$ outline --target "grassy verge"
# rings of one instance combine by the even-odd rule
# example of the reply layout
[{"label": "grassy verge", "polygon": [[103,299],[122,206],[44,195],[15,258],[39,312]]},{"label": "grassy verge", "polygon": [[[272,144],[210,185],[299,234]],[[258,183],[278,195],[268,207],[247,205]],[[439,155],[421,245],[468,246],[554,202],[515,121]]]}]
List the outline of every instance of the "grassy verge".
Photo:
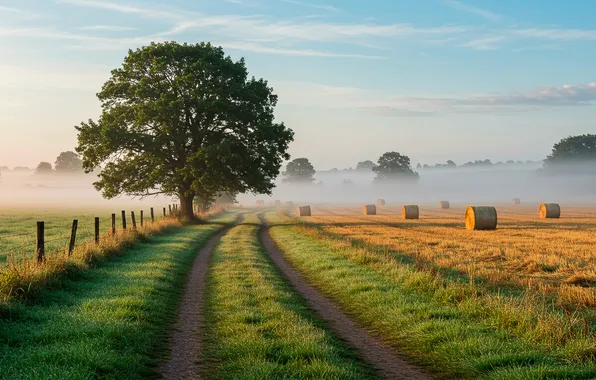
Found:
[{"label": "grassy verge", "polygon": [[167,339],[166,333],[176,311],[176,304],[182,290],[186,274],[199,248],[221,225],[202,225],[179,228],[134,245],[119,256],[106,261],[101,267],[80,273],[76,280],[63,279],[61,290],[41,291],[39,299],[44,301],[35,303],[13,302],[0,309],[0,378],[15,379],[85,379],[96,378],[141,379],[153,375],[153,367],[159,358],[155,356],[157,352],[163,352]]},{"label": "grassy verge", "polygon": [[532,304],[543,305],[539,300],[525,299],[509,296],[487,294],[473,284],[455,283],[437,273],[421,271],[412,265],[404,264],[390,254],[385,255],[362,247],[355,247],[348,241],[333,238],[312,227],[285,224],[272,227],[271,235],[290,262],[316,286],[337,302],[363,325],[381,336],[389,343],[399,347],[408,354],[413,361],[428,366],[447,378],[457,377],[499,379],[541,379],[545,378],[588,379],[596,377],[596,340],[584,329],[577,329],[572,316],[565,316],[546,308],[540,314]]},{"label": "grassy verge", "polygon": [[[20,299],[33,298],[41,289],[56,288],[61,287],[62,279],[66,277],[73,277],[102,261],[111,257],[120,255],[125,248],[132,246],[136,242],[143,241],[153,236],[181,227],[181,223],[176,218],[164,218],[152,223],[147,223],[142,227],[136,229],[120,230],[115,235],[105,234],[101,237],[99,245],[89,242],[82,244],[75,249],[69,258],[65,253],[48,255],[44,263],[39,264],[32,258],[23,258],[19,260],[9,260],[8,266],[0,267],[0,306],[14,299]],[[208,217],[207,222],[215,224],[224,224],[232,222],[237,215],[233,212],[221,212]]]},{"label": "grassy verge", "polygon": [[352,352],[345,348],[329,334],[306,307],[302,299],[290,288],[265,255],[258,239],[258,219],[249,215],[243,224],[233,228],[222,240],[214,253],[209,275],[206,299],[207,344],[203,360],[207,368],[206,378],[264,379],[301,378],[354,379],[374,378],[374,373],[355,358]]}]

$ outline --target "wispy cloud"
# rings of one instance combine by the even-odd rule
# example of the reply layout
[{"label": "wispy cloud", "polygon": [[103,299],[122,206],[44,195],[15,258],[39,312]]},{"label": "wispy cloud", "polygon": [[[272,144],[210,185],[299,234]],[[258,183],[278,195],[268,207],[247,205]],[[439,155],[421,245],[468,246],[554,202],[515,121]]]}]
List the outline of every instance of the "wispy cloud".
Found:
[{"label": "wispy cloud", "polygon": [[22,10],[15,8],[3,6],[0,6],[0,12],[20,13],[22,12]]},{"label": "wispy cloud", "polygon": [[565,29],[549,28],[545,29],[541,28],[528,28],[526,29],[521,29],[513,30],[512,33],[518,36],[531,38],[535,38],[553,40],[596,40],[596,30],[582,29]]},{"label": "wispy cloud", "polygon": [[215,43],[215,45],[219,45],[226,49],[238,50],[271,54],[283,55],[300,56],[323,57],[346,58],[371,59],[385,59],[385,57],[380,56],[356,54],[340,53],[336,53],[325,51],[321,51],[306,49],[293,49],[270,47],[252,43],[244,43],[232,42],[228,43],[224,42],[222,43]]},{"label": "wispy cloud", "polygon": [[471,48],[477,50],[496,50],[499,46],[496,44],[506,39],[504,36],[488,36],[490,37],[485,37],[474,39],[470,41],[460,45],[462,47],[466,47]]},{"label": "wispy cloud", "polygon": [[476,7],[468,5],[460,1],[456,0],[444,0],[445,4],[449,5],[451,7],[461,11],[477,15],[486,19],[495,22],[503,20],[503,16],[497,13]]},{"label": "wispy cloud", "polygon": [[324,4],[314,4],[296,0],[280,0],[283,2],[302,6],[314,9],[324,10],[325,11],[338,13],[343,11],[341,9],[330,5]]},{"label": "wispy cloud", "polygon": [[346,87],[337,87],[308,83],[281,82],[273,87],[279,90],[281,103],[315,107],[334,108],[355,108],[381,116],[390,117],[409,117],[432,116],[439,114],[456,113],[487,113],[526,112],[548,108],[592,105],[596,103],[596,82],[577,85],[552,86],[540,87],[524,93],[507,93],[494,95],[454,96],[435,97],[431,96],[402,96],[365,89]]},{"label": "wispy cloud", "polygon": [[92,25],[94,26],[90,26],[80,27],[79,30],[100,31],[126,31],[137,30],[137,28],[132,27],[128,26],[106,25]]},{"label": "wispy cloud", "polygon": [[149,7],[141,7],[120,3],[95,0],[55,0],[59,4],[67,4],[77,6],[94,8],[125,13],[141,15],[151,17],[174,19],[179,19],[183,16],[179,13],[168,10],[162,10]]}]

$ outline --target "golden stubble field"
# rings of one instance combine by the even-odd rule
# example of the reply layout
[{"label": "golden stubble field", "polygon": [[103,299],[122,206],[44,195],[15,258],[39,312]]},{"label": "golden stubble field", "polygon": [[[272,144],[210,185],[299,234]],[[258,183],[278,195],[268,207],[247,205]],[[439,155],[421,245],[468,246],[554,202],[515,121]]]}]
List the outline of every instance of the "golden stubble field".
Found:
[{"label": "golden stubble field", "polygon": [[450,209],[439,209],[438,205],[420,205],[420,220],[403,220],[401,216],[401,205],[388,205],[377,208],[377,216],[363,216],[361,206],[313,206],[312,217],[304,218],[308,222],[318,224],[323,230],[411,256],[421,263],[431,263],[443,268],[451,268],[466,274],[471,278],[481,278],[496,286],[512,286],[554,295],[560,304],[576,307],[596,307],[596,205],[569,205],[561,204],[562,214],[560,219],[540,219],[538,215],[538,204],[526,205],[494,205],[498,213],[498,227],[496,231],[470,231],[465,229],[464,216],[467,204],[452,204]]}]

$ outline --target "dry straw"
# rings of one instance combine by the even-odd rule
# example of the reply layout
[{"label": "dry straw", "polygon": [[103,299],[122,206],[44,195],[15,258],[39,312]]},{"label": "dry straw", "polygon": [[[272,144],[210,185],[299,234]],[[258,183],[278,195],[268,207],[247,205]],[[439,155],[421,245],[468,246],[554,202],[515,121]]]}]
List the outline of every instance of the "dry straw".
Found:
[{"label": "dry straw", "polygon": [[374,205],[366,205],[364,206],[363,207],[363,214],[366,215],[376,215],[376,206]]},{"label": "dry straw", "polygon": [[402,208],[402,215],[403,219],[419,219],[419,207],[416,205],[404,205]]},{"label": "dry straw", "polygon": [[553,203],[544,203],[540,205],[539,210],[539,214],[540,218],[560,218],[561,212],[561,210],[559,204]]},{"label": "dry straw", "polygon": [[307,205],[308,206],[299,206],[297,209],[297,215],[302,217],[305,216],[311,216],[311,207]]},{"label": "dry straw", "polygon": [[384,199],[378,199],[377,202],[377,206],[385,206],[386,203]]},{"label": "dry straw", "polygon": [[439,208],[444,209],[448,209],[450,208],[450,204],[449,201],[440,201],[439,204]]},{"label": "dry straw", "polygon": [[495,230],[497,227],[497,212],[495,208],[491,206],[469,206],[466,211],[465,218],[465,222],[467,230]]}]

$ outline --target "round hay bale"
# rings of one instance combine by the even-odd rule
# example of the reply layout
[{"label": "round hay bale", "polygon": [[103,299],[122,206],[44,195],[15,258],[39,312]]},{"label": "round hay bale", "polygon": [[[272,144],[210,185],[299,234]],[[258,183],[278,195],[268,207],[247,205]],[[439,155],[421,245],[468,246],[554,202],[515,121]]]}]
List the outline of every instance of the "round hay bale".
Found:
[{"label": "round hay bale", "polygon": [[469,206],[466,211],[465,216],[465,222],[467,230],[495,230],[497,227],[497,212],[495,208],[491,206]]},{"label": "round hay bale", "polygon": [[278,207],[282,205],[280,204],[282,204],[280,200],[275,200],[275,206],[276,206]]},{"label": "round hay bale", "polygon": [[308,204],[307,206],[299,206],[297,209],[297,214],[302,217],[305,216],[311,216],[311,208]]},{"label": "round hay bale", "polygon": [[513,199],[512,200],[512,204],[517,205],[519,205],[521,202],[520,198],[515,198]]},{"label": "round hay bale", "polygon": [[364,215],[376,215],[376,206],[374,205],[366,205],[364,206],[363,207],[363,211]]},{"label": "round hay bale", "polygon": [[450,205],[449,201],[440,201],[439,203],[439,207],[442,209],[449,209],[450,207]]},{"label": "round hay bale", "polygon": [[293,207],[294,205],[293,201],[286,201],[285,204],[287,207]]},{"label": "round hay bale", "polygon": [[383,199],[378,199],[377,202],[377,206],[385,206],[385,200]]},{"label": "round hay bale", "polygon": [[265,201],[263,200],[257,200],[256,202],[257,206],[263,206],[265,205]]},{"label": "round hay bale", "polygon": [[540,218],[560,218],[561,212],[560,205],[555,203],[544,203],[540,205],[539,210],[539,214]]},{"label": "round hay bale", "polygon": [[419,219],[419,207],[416,205],[404,205],[402,208],[402,215],[403,219]]}]

